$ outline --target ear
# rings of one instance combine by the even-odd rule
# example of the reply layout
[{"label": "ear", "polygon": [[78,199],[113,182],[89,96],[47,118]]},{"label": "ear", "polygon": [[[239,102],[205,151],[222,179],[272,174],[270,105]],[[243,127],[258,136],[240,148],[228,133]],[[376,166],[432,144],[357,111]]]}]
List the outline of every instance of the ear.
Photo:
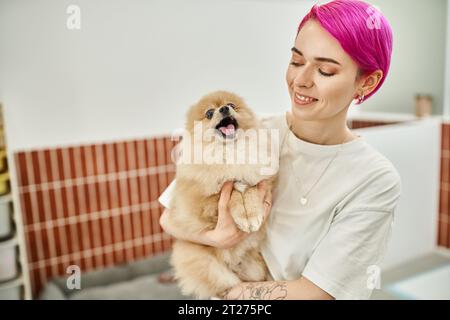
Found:
[{"label": "ear", "polygon": [[367,96],[375,90],[380,82],[383,78],[384,75],[382,70],[377,70],[366,76],[361,77],[359,86],[358,87],[357,97],[361,96],[362,95]]}]

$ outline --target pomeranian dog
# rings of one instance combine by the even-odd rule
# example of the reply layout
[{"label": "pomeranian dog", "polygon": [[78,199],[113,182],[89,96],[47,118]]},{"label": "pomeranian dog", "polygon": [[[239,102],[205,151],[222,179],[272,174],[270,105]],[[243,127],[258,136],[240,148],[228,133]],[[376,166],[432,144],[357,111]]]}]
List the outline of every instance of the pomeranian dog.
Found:
[{"label": "pomeranian dog", "polygon": [[244,281],[262,281],[270,279],[266,265],[260,253],[260,245],[265,236],[264,209],[263,200],[256,186],[261,180],[266,180],[267,190],[273,188],[278,169],[263,171],[267,164],[257,160],[252,150],[258,153],[270,152],[268,143],[269,139],[254,139],[255,133],[263,131],[261,122],[238,95],[224,91],[216,91],[205,96],[188,110],[185,134],[180,144],[182,156],[176,167],[176,184],[171,198],[169,219],[171,224],[180,228],[188,234],[192,234],[214,229],[218,218],[218,202],[223,182],[234,181],[234,186],[229,203],[230,212],[234,221],[240,230],[251,234],[234,247],[229,249],[221,249],[180,240],[174,241],[171,263],[174,269],[174,273],[183,294],[205,299],[212,297],[222,297],[226,290]]}]

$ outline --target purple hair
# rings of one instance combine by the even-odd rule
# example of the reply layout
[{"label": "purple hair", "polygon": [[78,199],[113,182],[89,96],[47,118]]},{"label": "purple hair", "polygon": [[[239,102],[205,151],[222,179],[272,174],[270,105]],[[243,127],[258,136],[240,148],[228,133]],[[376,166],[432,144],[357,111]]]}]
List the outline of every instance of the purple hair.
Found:
[{"label": "purple hair", "polygon": [[297,35],[308,20],[314,19],[338,41],[343,49],[356,62],[359,67],[359,75],[367,75],[377,70],[383,70],[383,77],[378,85],[369,95],[365,97],[364,101],[374,94],[383,84],[389,71],[393,45],[393,38],[391,28],[387,20],[380,11],[371,5],[362,1],[354,0],[335,0],[323,5],[314,5],[310,11],[303,19],[298,28]]}]

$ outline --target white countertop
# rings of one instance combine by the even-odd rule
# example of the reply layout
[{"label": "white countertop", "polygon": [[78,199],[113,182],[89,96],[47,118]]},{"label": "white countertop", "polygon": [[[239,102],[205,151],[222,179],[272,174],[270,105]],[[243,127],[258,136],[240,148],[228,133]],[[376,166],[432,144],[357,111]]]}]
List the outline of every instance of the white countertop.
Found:
[{"label": "white countertop", "polygon": [[[402,113],[380,112],[372,112],[362,111],[355,109],[350,109],[348,113],[348,120],[375,121],[391,122],[404,121],[413,121],[422,119],[411,113]],[[435,115],[430,117],[436,117]]]},{"label": "white countertop", "polygon": [[[348,112],[347,119],[350,120],[373,121],[390,122],[396,122],[415,121],[425,119],[441,119],[446,122],[450,122],[450,117],[445,117],[438,115],[432,115],[428,117],[420,118],[414,114],[410,113],[405,113],[383,112],[375,112],[361,111],[360,109],[356,109],[350,108]],[[264,117],[277,115],[278,114],[266,113],[260,113],[259,116]]]}]

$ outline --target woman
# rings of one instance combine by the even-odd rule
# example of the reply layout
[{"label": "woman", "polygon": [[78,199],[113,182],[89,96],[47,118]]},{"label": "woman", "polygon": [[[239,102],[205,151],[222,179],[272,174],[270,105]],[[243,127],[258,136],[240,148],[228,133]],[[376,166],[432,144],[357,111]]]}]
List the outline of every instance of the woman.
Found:
[{"label": "woman", "polygon": [[[225,298],[230,299],[368,299],[373,288],[379,285],[379,264],[385,252],[395,209],[401,192],[401,183],[398,173],[389,161],[348,128],[346,122],[348,108],[355,98],[360,105],[380,88],[388,74],[392,49],[392,33],[389,24],[379,11],[361,1],[347,0],[314,6],[300,24],[286,76],[292,107],[288,114],[268,119],[268,124],[287,133],[280,157],[280,169],[279,184],[273,195],[265,194],[266,211],[268,218],[268,234],[262,252],[274,281],[241,284],[229,290]],[[221,193],[219,207],[219,219],[216,229],[184,239],[222,248],[232,247],[247,235],[237,229],[232,220],[227,206],[233,183],[225,183]],[[167,209],[159,221],[165,230],[176,237],[180,234],[166,223]],[[160,197],[160,202],[167,206],[168,191]],[[258,186],[265,193],[264,183]]]}]

